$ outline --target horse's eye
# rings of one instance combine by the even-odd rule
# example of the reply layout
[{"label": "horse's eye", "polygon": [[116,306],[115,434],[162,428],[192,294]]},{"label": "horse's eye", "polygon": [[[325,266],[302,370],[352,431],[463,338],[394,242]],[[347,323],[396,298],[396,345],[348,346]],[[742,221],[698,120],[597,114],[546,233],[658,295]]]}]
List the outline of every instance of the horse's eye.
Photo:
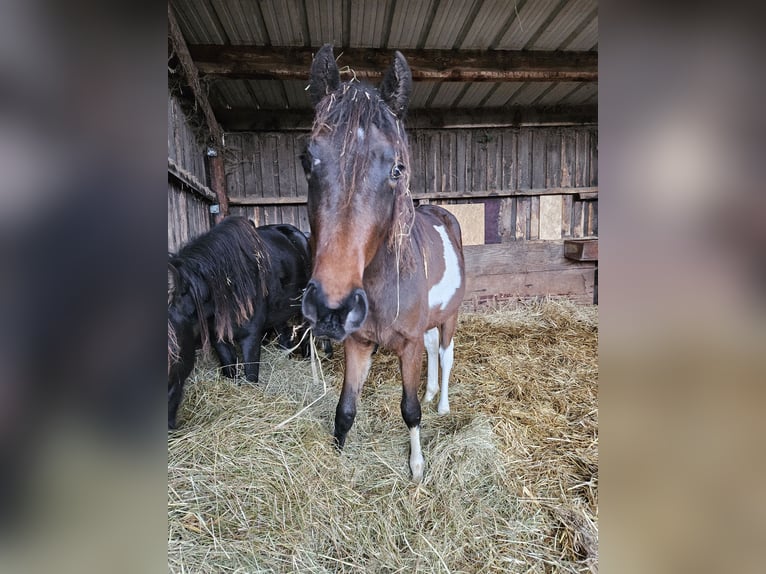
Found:
[{"label": "horse's eye", "polygon": [[402,175],[406,167],[401,164],[396,164],[392,167],[390,177],[393,179],[399,179]]}]

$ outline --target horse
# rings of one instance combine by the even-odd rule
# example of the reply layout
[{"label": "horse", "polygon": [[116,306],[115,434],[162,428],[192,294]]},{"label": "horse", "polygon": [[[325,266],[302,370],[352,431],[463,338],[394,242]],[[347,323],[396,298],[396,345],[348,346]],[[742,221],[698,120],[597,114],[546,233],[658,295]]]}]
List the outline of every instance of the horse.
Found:
[{"label": "horse", "polygon": [[[410,163],[407,136],[403,126],[412,87],[412,75],[404,56],[397,51],[378,89],[354,80],[342,84],[331,44],[324,45],[316,54],[311,64],[309,92],[315,112],[312,130],[301,158],[308,184],[308,215],[311,232],[309,240],[313,256],[311,277],[302,298],[302,311],[314,334],[343,342],[345,352],[344,381],[336,410],[333,434],[336,447],[341,451],[356,414],[358,400],[371,364],[371,356],[377,344],[398,355],[402,382],[401,413],[410,435],[409,465],[414,482],[421,482],[425,465],[420,442],[421,407],[418,392],[424,346],[429,358],[425,402],[430,402],[439,391],[438,414],[449,413],[448,384],[454,358],[454,337],[459,309],[466,289],[461,229],[454,215],[435,205],[415,206],[409,189]],[[441,386],[439,390],[437,360],[441,368]]]},{"label": "horse", "polygon": [[168,429],[177,428],[176,417],[186,379],[194,367],[197,348],[201,347],[207,351],[211,343],[220,361],[224,375],[233,379],[236,375],[237,353],[236,343],[242,347],[245,379],[250,382],[258,382],[261,343],[265,333],[273,329],[279,334],[281,344],[286,345],[294,323],[304,324],[301,313],[301,298],[309,277],[311,260],[307,238],[300,230],[289,224],[267,225],[256,228],[248,219],[238,216],[228,216],[208,232],[186,244],[176,255],[170,254],[168,265]]}]

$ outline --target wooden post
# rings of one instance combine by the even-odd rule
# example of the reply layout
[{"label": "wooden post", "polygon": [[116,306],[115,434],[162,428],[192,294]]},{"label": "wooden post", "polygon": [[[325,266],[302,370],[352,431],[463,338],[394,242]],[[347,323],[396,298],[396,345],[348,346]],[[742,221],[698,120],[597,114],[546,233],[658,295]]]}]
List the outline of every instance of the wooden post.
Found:
[{"label": "wooden post", "polygon": [[215,218],[216,224],[228,214],[228,200],[226,193],[225,175],[223,161],[223,154],[224,144],[223,131],[217,120],[201,86],[197,69],[190,55],[187,45],[178,25],[171,7],[168,2],[168,16],[169,34],[172,45],[182,67],[186,79],[190,86],[195,99],[204,116],[212,143],[211,147],[213,151],[208,153],[212,189],[215,193],[218,201],[219,211]]}]

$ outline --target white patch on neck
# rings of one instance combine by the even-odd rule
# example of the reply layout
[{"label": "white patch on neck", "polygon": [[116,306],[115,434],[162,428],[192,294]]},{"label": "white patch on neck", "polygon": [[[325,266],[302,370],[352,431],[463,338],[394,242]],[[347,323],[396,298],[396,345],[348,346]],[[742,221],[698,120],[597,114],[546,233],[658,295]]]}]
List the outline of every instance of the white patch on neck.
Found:
[{"label": "white patch on neck", "polygon": [[442,241],[445,269],[442,278],[430,289],[428,294],[429,308],[440,307],[443,311],[461,285],[461,277],[457,254],[448,236],[444,227],[435,225],[434,228],[439,234]]},{"label": "white patch on neck", "polygon": [[321,160],[318,158],[314,158],[313,161],[313,165],[316,166],[320,164],[321,164]]}]

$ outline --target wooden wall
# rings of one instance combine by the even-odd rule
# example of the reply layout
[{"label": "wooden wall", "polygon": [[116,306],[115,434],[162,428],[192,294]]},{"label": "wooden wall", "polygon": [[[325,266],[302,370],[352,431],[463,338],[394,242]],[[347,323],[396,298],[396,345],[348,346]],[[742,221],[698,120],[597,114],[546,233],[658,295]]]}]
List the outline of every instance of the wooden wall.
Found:
[{"label": "wooden wall", "polygon": [[209,206],[214,202],[214,195],[206,186],[207,179],[205,162],[204,147],[198,140],[192,127],[191,120],[185,115],[179,102],[174,96],[168,96],[168,251],[175,252],[185,243],[208,230],[210,226]]},{"label": "wooden wall", "polygon": [[[596,262],[573,262],[564,257],[563,239],[598,236],[598,126],[577,126],[409,130],[412,163],[411,192],[419,203],[429,202],[445,205],[459,216],[465,235],[477,238],[466,249],[468,280],[466,302],[473,307],[508,299],[546,296],[565,297],[586,303],[593,300]],[[231,213],[247,216],[259,224],[287,222],[307,232],[309,228],[305,205],[307,186],[299,158],[307,133],[299,131],[278,132],[239,132],[227,134],[226,177]]]},{"label": "wooden wall", "polygon": [[[413,163],[411,189],[414,197],[437,203],[483,203],[490,219],[496,219],[497,237],[489,237],[490,242],[540,238],[540,196],[549,195],[561,206],[561,238],[597,235],[597,205],[594,199],[580,197],[578,190],[591,194],[597,186],[597,127],[537,127],[484,129],[410,130],[410,144]],[[232,212],[248,216],[260,224],[288,222],[308,231],[305,203],[307,186],[298,157],[304,144],[306,132],[240,132],[227,134],[226,180]]]}]

